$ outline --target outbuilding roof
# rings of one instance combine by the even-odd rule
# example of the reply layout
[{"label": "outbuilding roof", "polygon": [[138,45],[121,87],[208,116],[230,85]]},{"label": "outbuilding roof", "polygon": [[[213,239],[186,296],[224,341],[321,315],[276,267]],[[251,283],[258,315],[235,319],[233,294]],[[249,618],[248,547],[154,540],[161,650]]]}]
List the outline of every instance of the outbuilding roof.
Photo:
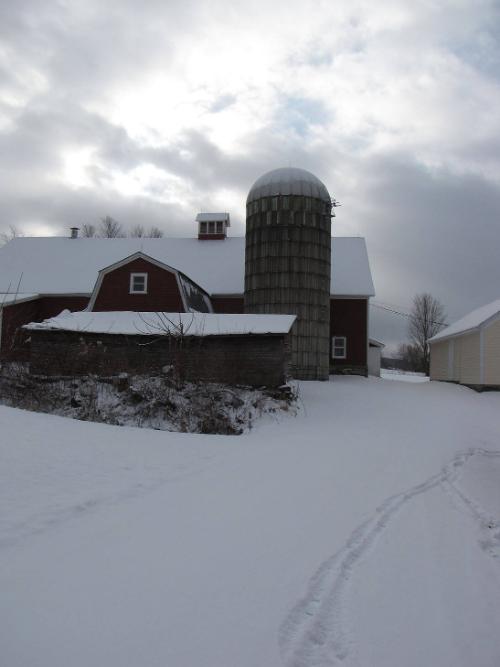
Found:
[{"label": "outbuilding roof", "polygon": [[427,342],[434,342],[479,329],[483,324],[493,317],[500,313],[500,298],[471,312],[451,325],[447,327],[431,338]]},{"label": "outbuilding roof", "polygon": [[[61,295],[90,295],[100,270],[137,252],[141,252],[185,274],[211,295],[240,294],[244,293],[245,237],[236,237],[219,240],[202,241],[195,238],[131,238],[121,239],[38,237],[19,237],[0,248],[0,305],[2,301],[2,294],[16,294],[21,298],[24,294]],[[335,296],[373,296],[374,290],[365,242],[361,237],[338,237],[331,240],[332,248],[331,294]]]},{"label": "outbuilding roof", "polygon": [[39,323],[27,324],[24,328],[31,330],[58,330],[107,334],[138,335],[170,335],[177,336],[181,334],[188,336],[288,334],[296,318],[295,315],[185,313],[162,313],[122,311],[116,312],[72,312],[65,310],[58,316]]}]

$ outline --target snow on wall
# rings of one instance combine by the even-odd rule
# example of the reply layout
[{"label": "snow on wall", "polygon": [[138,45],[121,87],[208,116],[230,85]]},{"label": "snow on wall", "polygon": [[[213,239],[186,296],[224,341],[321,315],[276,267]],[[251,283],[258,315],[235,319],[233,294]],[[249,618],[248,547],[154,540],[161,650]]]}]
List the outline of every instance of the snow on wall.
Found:
[{"label": "snow on wall", "polygon": [[192,336],[236,335],[255,334],[287,334],[296,318],[296,315],[269,315],[194,313],[161,313],[120,311],[116,312],[77,312],[63,311],[60,315],[40,323],[33,322],[24,327],[30,330],[50,330],[83,331],[91,333],[103,333],[129,335],[155,335],[182,334]]}]

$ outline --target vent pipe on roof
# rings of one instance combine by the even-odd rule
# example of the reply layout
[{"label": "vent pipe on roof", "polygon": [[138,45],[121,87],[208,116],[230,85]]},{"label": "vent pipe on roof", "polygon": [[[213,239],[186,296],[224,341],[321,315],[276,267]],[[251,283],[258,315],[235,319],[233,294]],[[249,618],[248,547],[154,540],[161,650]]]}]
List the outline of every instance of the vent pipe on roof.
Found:
[{"label": "vent pipe on roof", "polygon": [[71,233],[70,238],[78,238],[79,228],[77,227],[71,227],[70,229]]}]

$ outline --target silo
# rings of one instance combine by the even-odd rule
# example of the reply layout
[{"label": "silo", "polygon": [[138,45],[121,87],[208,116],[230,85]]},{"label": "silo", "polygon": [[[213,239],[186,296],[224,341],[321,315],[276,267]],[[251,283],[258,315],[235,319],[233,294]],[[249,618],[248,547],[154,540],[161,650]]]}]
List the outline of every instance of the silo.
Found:
[{"label": "silo", "polygon": [[267,173],[258,179],[252,187],[247,198],[245,271],[245,312],[296,314],[297,320],[292,330],[291,343],[291,373],[296,379],[327,380],[329,375],[329,315],[331,259],[331,219],[332,203],[327,189],[318,178],[306,170],[295,168],[280,168]]}]

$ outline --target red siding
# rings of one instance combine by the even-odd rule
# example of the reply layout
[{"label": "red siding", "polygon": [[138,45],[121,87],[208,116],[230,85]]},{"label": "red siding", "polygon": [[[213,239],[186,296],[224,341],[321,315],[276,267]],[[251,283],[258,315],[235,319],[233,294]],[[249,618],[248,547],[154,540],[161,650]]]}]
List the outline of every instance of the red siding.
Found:
[{"label": "red siding", "polygon": [[27,358],[29,354],[29,348],[27,344],[28,333],[23,332],[21,327],[33,321],[38,322],[57,315],[62,311],[66,309],[73,311],[83,310],[87,306],[89,297],[56,296],[52,297],[45,297],[21,303],[3,306],[0,358],[21,360]]},{"label": "red siding", "polygon": [[40,321],[48,318],[57,316],[65,309],[72,311],[72,312],[84,310],[87,306],[89,301],[89,297],[63,296],[56,296],[52,297],[43,297],[38,300],[39,308],[38,316]]},{"label": "red siding", "polygon": [[[111,311],[184,312],[184,308],[175,273],[162,268],[144,259],[139,258],[115,269],[104,275],[93,309],[95,311]],[[147,294],[130,294],[130,273],[148,273],[148,279]]]},{"label": "red siding", "polygon": [[244,300],[243,296],[239,297],[212,297],[211,300],[213,311],[216,313],[237,314],[244,313]]},{"label": "red siding", "polygon": [[343,359],[331,360],[334,366],[344,366],[348,365],[357,366],[367,366],[367,299],[330,299],[330,336],[345,336],[347,339],[347,358]]},{"label": "red siding", "polygon": [[23,360],[28,358],[29,354],[29,346],[27,342],[28,335],[20,329],[21,326],[32,321],[36,321],[38,316],[38,301],[34,300],[18,304],[14,304],[3,307],[2,316],[2,330],[0,355],[2,359],[14,359]]}]

